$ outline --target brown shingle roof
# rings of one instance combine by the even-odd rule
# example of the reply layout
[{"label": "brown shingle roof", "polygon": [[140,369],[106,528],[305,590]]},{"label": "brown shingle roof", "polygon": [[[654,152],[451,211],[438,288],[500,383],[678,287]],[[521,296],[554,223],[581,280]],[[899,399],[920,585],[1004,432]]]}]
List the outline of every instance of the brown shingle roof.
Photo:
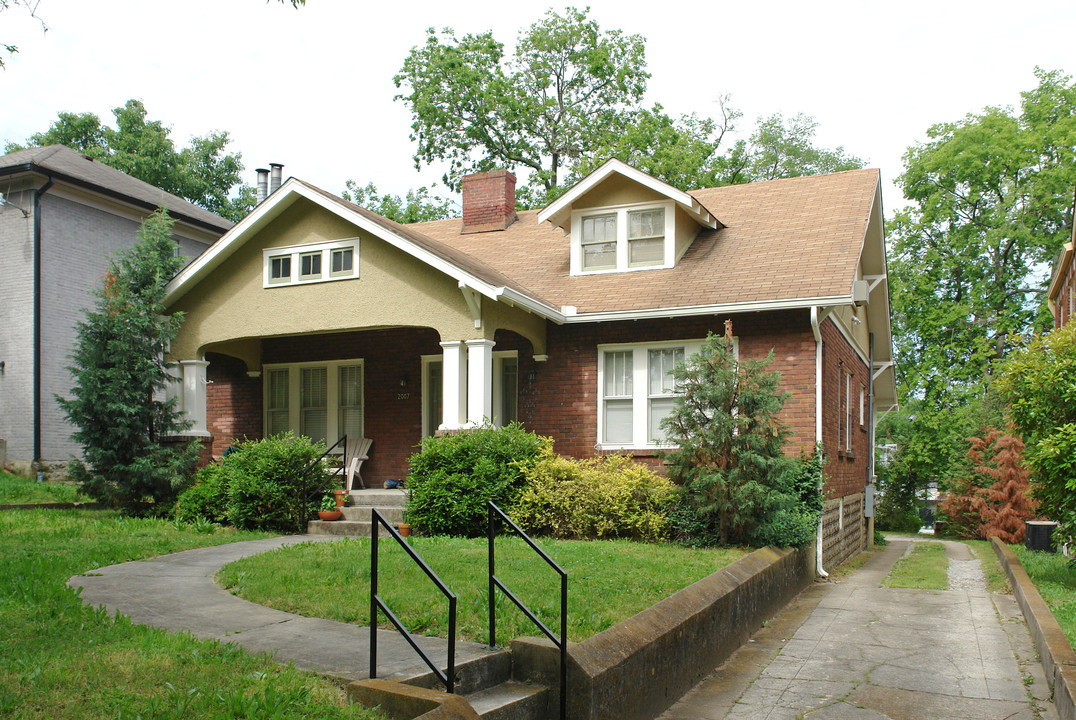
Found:
[{"label": "brown shingle roof", "polygon": [[173,217],[221,234],[233,226],[232,222],[183,199],[62,145],[57,144],[44,147],[35,147],[0,156],[0,176],[30,171],[50,175],[87,188],[98,191],[152,210],[163,203]]},{"label": "brown shingle roof", "polygon": [[569,237],[547,223],[540,226],[536,220],[538,211],[521,212],[517,221],[504,231],[462,235],[460,218],[422,223],[405,227],[463,253],[513,281],[512,286],[529,289],[527,294],[553,307],[575,305],[580,313],[611,312],[841,296],[850,293],[879,180],[878,170],[868,169],[692,191],[692,195],[719,217],[725,228],[702,231],[675,268],[571,277],[569,273]]}]

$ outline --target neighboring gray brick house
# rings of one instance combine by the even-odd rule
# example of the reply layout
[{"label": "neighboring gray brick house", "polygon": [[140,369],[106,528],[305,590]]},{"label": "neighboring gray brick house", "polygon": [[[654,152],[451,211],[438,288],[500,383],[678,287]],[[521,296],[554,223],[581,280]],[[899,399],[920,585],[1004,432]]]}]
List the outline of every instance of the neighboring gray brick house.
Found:
[{"label": "neighboring gray brick house", "polygon": [[80,451],[70,437],[72,431],[54,397],[68,395],[73,382],[68,367],[76,335],[76,325],[94,299],[92,293],[108,269],[108,257],[138,242],[137,232],[143,219],[162,203],[176,222],[174,232],[180,254],[193,259],[233,225],[230,221],[59,144],[15,152],[0,158],[0,267],[3,273],[0,283],[0,439],[6,440],[8,464],[23,464],[36,460],[46,463],[63,462]]}]

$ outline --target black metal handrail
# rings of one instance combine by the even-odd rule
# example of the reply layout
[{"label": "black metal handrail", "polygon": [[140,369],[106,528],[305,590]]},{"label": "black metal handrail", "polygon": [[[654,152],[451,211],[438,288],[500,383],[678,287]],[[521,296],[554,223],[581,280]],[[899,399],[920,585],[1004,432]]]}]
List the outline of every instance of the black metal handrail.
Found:
[{"label": "black metal handrail", "polygon": [[[301,472],[300,476],[303,480],[304,496],[308,504],[312,498],[312,489],[306,482],[311,472],[314,468],[324,464],[325,460],[338,448],[343,446],[344,450],[345,462],[346,463],[346,453],[347,435],[345,434],[335,443],[307,465]],[[342,468],[336,468],[333,472],[332,476],[342,476],[343,468],[347,468],[345,464]],[[326,486],[312,488],[319,493],[325,493]]]},{"label": "black metal handrail", "polygon": [[[372,508],[371,565],[370,645],[370,678],[377,678],[377,610],[381,610],[431,670],[446,687],[448,693],[454,693],[455,671],[455,648],[457,597],[407,543],[376,508]],[[415,641],[412,635],[378,595],[378,551],[379,525],[384,526],[389,533],[449,600],[449,620],[447,670],[443,672]]]},{"label": "black metal handrail", "polygon": [[[546,553],[513,521],[491,501],[488,501],[488,514],[489,612],[489,647],[495,647],[496,622],[495,617],[495,588],[499,588],[560,650],[560,720],[566,719],[567,674],[567,573]],[[495,550],[494,546],[495,526],[495,519],[499,515],[543,560],[559,574],[561,582],[560,615],[560,636],[559,638],[495,575]]]}]

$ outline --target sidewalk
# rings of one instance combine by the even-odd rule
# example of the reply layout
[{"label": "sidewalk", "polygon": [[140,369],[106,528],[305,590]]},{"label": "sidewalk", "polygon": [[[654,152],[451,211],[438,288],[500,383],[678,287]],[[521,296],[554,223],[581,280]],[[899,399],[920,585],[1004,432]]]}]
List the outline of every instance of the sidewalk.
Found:
[{"label": "sidewalk", "polygon": [[[289,536],[196,549],[150,559],[105,567],[71,579],[68,585],[82,588],[82,601],[129,616],[133,622],[176,631],[185,630],[200,638],[232,642],[254,653],[268,652],[281,662],[291,662],[297,667],[347,681],[369,678],[369,628],[327,620],[308,618],[272,609],[245,601],[220,588],[213,579],[219,569],[234,560],[301,542],[330,541],[340,539],[327,536]],[[408,677],[428,672],[421,659],[394,630],[379,630],[378,635],[378,678]],[[446,663],[448,641],[437,638],[418,638],[419,643],[443,668]],[[488,654],[484,646],[473,643],[456,642],[456,664]]]},{"label": "sidewalk", "polygon": [[663,720],[714,720],[748,718],[755,720],[882,720],[890,718],[1045,720],[1058,717],[1022,615],[1011,595],[992,595],[985,590],[978,564],[965,544],[945,541],[950,563],[950,586],[958,589],[939,591],[880,588],[881,581],[911,544],[907,539],[894,540],[863,567],[839,583],[819,583],[808,589],[725,663],[662,716]]}]

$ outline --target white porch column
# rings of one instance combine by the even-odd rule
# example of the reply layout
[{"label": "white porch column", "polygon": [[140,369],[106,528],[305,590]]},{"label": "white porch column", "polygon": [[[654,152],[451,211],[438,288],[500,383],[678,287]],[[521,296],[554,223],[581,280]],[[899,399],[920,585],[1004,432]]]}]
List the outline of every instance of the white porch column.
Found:
[{"label": "white porch column", "polygon": [[206,369],[209,363],[203,360],[179,361],[182,368],[182,408],[193,425],[182,434],[188,435],[208,437],[207,422],[206,392],[207,384]]},{"label": "white porch column", "polygon": [[458,341],[440,342],[443,352],[443,380],[442,384],[443,400],[443,421],[438,429],[445,430],[456,430],[460,428],[465,419],[466,407],[467,368],[463,355],[465,349],[462,342]]},{"label": "white porch column", "polygon": [[466,341],[468,362],[467,385],[468,389],[467,422],[468,427],[477,427],[487,420],[491,421],[493,416],[492,403],[492,349],[495,343],[491,340],[480,339]]}]

